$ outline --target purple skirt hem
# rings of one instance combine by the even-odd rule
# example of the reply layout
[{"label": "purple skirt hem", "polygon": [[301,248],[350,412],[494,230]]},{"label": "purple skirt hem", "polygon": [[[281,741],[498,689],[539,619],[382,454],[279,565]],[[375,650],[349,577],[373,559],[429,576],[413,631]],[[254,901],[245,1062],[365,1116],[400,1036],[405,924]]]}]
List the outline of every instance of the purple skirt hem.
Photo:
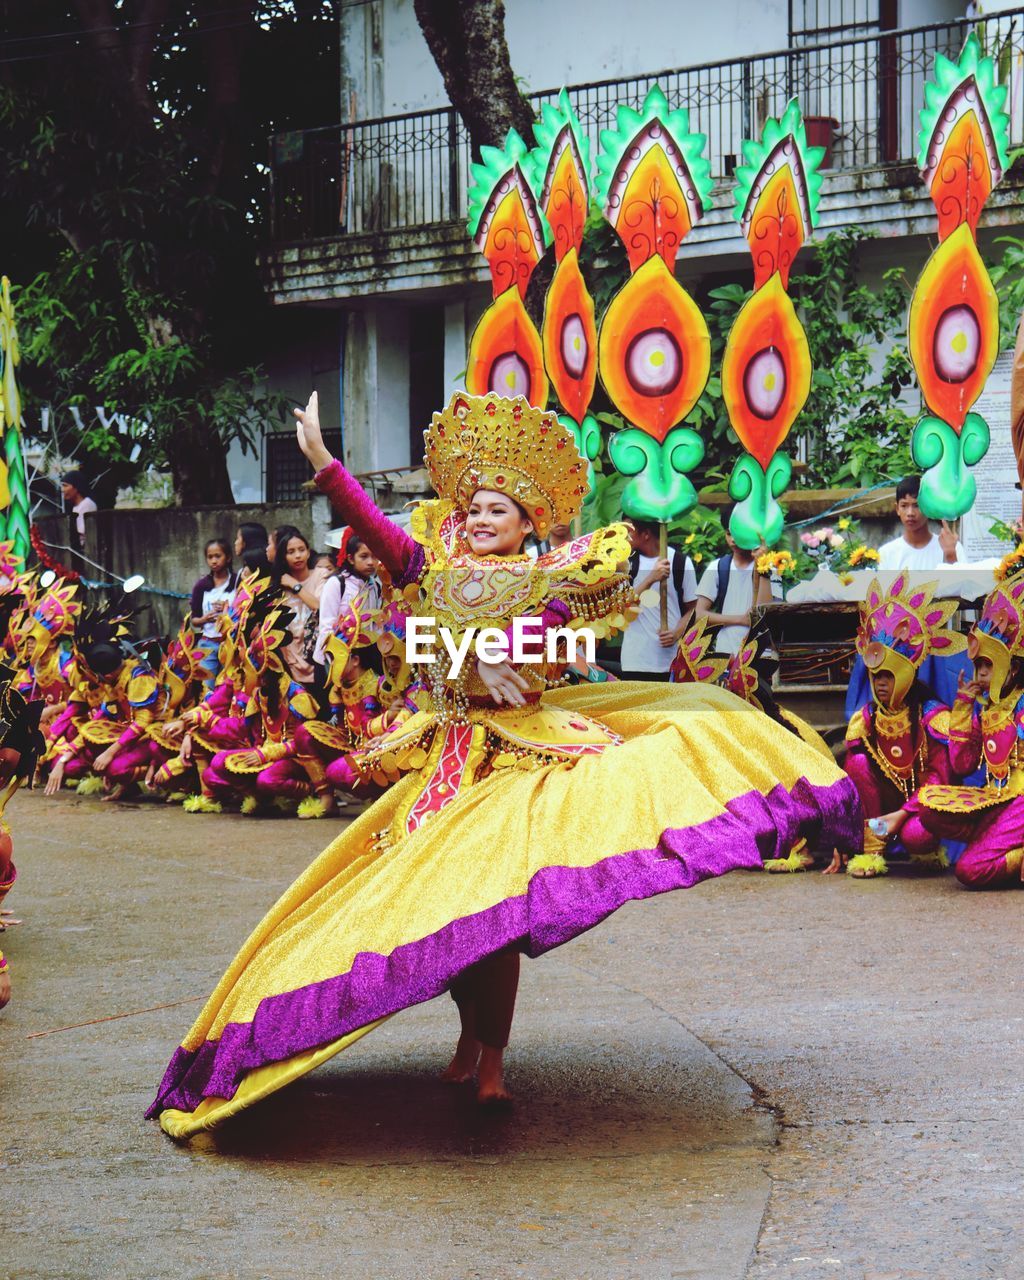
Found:
[{"label": "purple skirt hem", "polygon": [[376,1020],[440,995],[466,967],[506,947],[515,946],[535,957],[592,928],[625,903],[684,888],[732,870],[759,868],[764,859],[780,856],[800,837],[848,850],[858,848],[862,825],[861,806],[852,782],[845,777],[823,788],[801,779],[789,790],[780,786],[767,795],[751,791],[728,804],[726,813],[691,827],[664,831],[656,848],[616,854],[583,868],[545,866],[531,878],[525,893],[453,922],[435,933],[395,949],[390,955],[360,952],[346,973],[262,1000],[251,1023],[228,1023],[218,1041],[207,1041],[197,1050],[176,1049],[147,1117],[171,1108],[192,1112],[206,1097],[231,1098],[247,1072],[325,1045]]}]

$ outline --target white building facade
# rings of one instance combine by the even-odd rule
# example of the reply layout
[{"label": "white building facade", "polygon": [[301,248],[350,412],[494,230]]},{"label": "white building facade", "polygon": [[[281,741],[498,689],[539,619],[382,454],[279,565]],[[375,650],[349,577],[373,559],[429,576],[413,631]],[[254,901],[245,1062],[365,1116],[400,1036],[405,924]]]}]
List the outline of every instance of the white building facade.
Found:
[{"label": "white building facade", "polygon": [[[708,138],[715,207],[683,244],[676,273],[691,292],[707,279],[749,281],[749,252],[732,218],[733,173],[744,137],[758,137],[765,118],[780,115],[791,96],[799,100],[812,141],[829,145],[818,235],[855,223],[878,234],[862,258],[866,280],[898,261],[913,279],[934,241],[934,209],[916,175],[918,113],[937,52],[956,57],[969,30],[976,30],[1008,85],[1012,145],[1024,145],[1024,5],[988,3],[980,20],[954,0],[632,0],[627,8],[611,0],[557,9],[539,0],[505,0],[507,41],[513,70],[535,106],[566,86],[594,148],[620,101],[637,108],[655,82]],[[338,120],[316,130],[273,138],[271,146],[272,234],[260,262],[279,319],[268,363],[274,384],[300,399],[315,385],[348,467],[360,473],[415,466],[428,415],[460,384],[471,327],[489,299],[486,267],[464,230],[470,153],[466,130],[450,105],[409,0],[365,0],[341,8],[342,91]],[[981,220],[981,245],[1024,221],[1024,177],[1014,169],[994,193]],[[276,459],[286,448],[271,438],[263,456],[265,498],[291,497]]]}]

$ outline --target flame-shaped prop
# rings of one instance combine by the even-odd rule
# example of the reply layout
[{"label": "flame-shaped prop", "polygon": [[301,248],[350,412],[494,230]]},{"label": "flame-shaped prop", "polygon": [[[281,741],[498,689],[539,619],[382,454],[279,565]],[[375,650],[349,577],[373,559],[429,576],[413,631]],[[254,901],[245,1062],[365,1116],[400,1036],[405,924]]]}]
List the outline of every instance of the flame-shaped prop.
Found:
[{"label": "flame-shaped prop", "polygon": [[924,470],[920,494],[921,510],[934,519],[955,519],[971,508],[976,495],[976,482],[970,470],[987,452],[990,430],[982,417],[971,411],[995,362],[999,344],[998,299],[977,247],[976,230],[983,205],[1007,167],[1008,117],[1003,109],[1008,89],[996,83],[992,58],[982,57],[977,36],[970,34],[957,63],[937,55],[934,80],[925,85],[925,107],[921,114],[919,166],[937,212],[940,242],[920,276],[911,301],[908,326],[910,352],[928,412],[916,426],[912,439],[913,461]]},{"label": "flame-shaped prop", "polygon": [[784,514],[777,501],[790,481],[792,463],[780,449],[810,392],[811,364],[806,336],[787,291],[790,269],[798,251],[816,225],[821,179],[817,171],[825,149],[808,146],[798,103],[791,101],[780,120],[768,119],[759,144],[748,140],[742,145],[745,164],[737,169],[735,216],[750,247],[754,268],[754,292],[740,311],[727,340],[722,366],[722,390],[730,422],[747,452],[736,461],[728,489],[736,504],[729,530],[740,546],[750,549],[777,541],[784,525]]},{"label": "flame-shaped prop", "polygon": [[595,419],[587,414],[595,389],[597,373],[597,333],[594,304],[581,272],[579,258],[590,201],[590,146],[563,88],[557,106],[544,104],[541,121],[533,128],[537,144],[524,165],[545,222],[545,232],[554,244],[556,267],[546,296],[542,329],[543,363],[563,412],[560,420],[572,431],[582,455],[587,461],[589,491],[585,503],[594,500],[592,463],[600,447],[600,430]]},{"label": "flame-shaped prop", "polygon": [[20,396],[16,380],[16,368],[21,360],[9,280],[5,275],[0,281],[0,419],[3,429],[3,451],[0,460],[0,538],[13,543],[14,552],[24,560],[30,549],[29,499],[26,469],[22,451],[22,417]]},{"label": "flame-shaped prop", "polygon": [[648,92],[641,113],[620,105],[615,130],[602,131],[596,194],[604,213],[625,246],[632,274],[612,300],[602,320],[599,338],[599,373],[608,396],[630,426],[611,440],[610,456],[617,469],[629,478],[621,497],[626,515],[665,522],[685,514],[697,501],[696,491],[684,473],[702,461],[704,445],[695,431],[680,425],[702,394],[710,371],[710,338],[703,314],[673,275],[679,245],[710,205],[710,168],[703,154],[707,137],[690,131],[687,111],[671,109],[657,85]]},{"label": "flame-shaped prop", "polygon": [[466,377],[467,390],[476,396],[494,393],[510,398],[521,394],[536,407],[546,407],[549,391],[540,337],[523,304],[531,277],[545,250],[545,223],[526,175],[527,145],[513,129],[509,132],[504,149],[481,147],[481,163],[472,165],[468,230],[490,266],[494,301],[485,311],[471,337]]}]

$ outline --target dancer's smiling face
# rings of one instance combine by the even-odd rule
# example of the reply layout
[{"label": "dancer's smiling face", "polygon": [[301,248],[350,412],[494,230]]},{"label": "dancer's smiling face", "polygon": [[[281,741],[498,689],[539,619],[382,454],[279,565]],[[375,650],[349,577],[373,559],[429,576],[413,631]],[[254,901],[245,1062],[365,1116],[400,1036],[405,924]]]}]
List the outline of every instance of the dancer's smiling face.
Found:
[{"label": "dancer's smiling face", "polygon": [[525,540],[533,531],[534,526],[522,508],[506,495],[482,489],[475,493],[468,509],[465,527],[467,539],[473,553],[483,555],[511,555],[520,553]]}]

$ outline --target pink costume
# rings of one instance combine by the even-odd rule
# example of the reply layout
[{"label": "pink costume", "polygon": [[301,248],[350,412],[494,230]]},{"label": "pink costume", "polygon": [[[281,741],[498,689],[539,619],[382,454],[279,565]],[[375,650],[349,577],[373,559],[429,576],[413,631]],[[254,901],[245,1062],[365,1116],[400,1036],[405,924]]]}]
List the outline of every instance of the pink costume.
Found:
[{"label": "pink costume", "polygon": [[[846,771],[858,790],[865,815],[864,852],[849,862],[849,872],[855,876],[882,875],[888,870],[884,855],[889,842],[897,839],[912,857],[927,857],[937,854],[940,839],[921,820],[918,798],[920,787],[946,782],[950,776],[946,750],[949,728],[949,709],[934,699],[915,677],[923,661],[933,653],[953,654],[965,648],[964,638],[947,627],[957,602],[933,600],[936,583],[912,588],[904,571],[883,591],[877,580],[872,581],[860,610],[857,649],[868,671],[873,698],[851,717],[846,734]],[[902,811],[906,815],[897,836],[878,835],[869,828],[871,820]],[[882,675],[891,679],[891,691],[883,701],[876,692]]]},{"label": "pink costume", "polygon": [[[890,713],[873,702],[866,704],[851,720],[847,730],[847,751],[843,766],[858,790],[866,820],[903,809],[911,814],[899,830],[898,840],[912,857],[926,857],[936,852],[941,841],[921,820],[916,796],[922,785],[948,782],[950,776],[947,750],[949,709],[932,697],[925,687],[915,681],[906,705],[897,714]],[[899,760],[892,759],[893,746],[899,753]],[[904,767],[907,759],[911,761],[909,768]]]},{"label": "pink costume", "polygon": [[1020,883],[1024,848],[1024,756],[1019,745],[1024,733],[1024,700],[1019,677],[1013,679],[1012,665],[1024,658],[1024,571],[1001,583],[987,598],[980,617],[968,639],[968,652],[975,662],[983,658],[993,665],[988,694],[977,701],[958,693],[950,718],[950,756],[953,772],[963,777],[985,764],[986,780],[982,787],[926,786],[918,796],[922,821],[939,837],[967,842],[967,847],[953,869],[959,881],[970,888],[1006,883]]},{"label": "pink costume", "polygon": [[296,758],[296,733],[299,726],[316,715],[317,704],[305,687],[291,679],[284,664],[284,649],[289,638],[290,611],[267,600],[265,596],[249,607],[242,650],[243,685],[248,696],[243,726],[231,725],[247,745],[217,752],[202,774],[203,793],[217,801],[248,795],[260,800],[286,799],[295,801],[308,795],[311,787],[305,770]]}]

